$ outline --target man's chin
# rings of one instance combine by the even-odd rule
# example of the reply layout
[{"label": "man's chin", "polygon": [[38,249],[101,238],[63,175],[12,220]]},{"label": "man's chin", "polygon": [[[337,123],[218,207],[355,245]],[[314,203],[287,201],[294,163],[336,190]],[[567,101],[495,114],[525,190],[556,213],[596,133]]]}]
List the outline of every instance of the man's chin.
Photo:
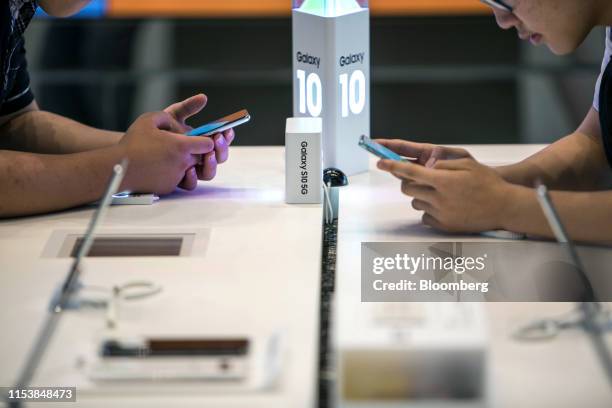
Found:
[{"label": "man's chin", "polygon": [[577,47],[561,46],[553,44],[546,42],[545,44],[552,53],[558,56],[564,56],[570,54],[574,51],[575,51]]},{"label": "man's chin", "polygon": [[570,54],[577,50],[582,44],[584,42],[590,31],[585,29],[583,31],[574,33],[573,35],[568,35],[560,41],[548,41],[551,39],[545,36],[544,39],[545,43],[554,55],[562,56]]}]

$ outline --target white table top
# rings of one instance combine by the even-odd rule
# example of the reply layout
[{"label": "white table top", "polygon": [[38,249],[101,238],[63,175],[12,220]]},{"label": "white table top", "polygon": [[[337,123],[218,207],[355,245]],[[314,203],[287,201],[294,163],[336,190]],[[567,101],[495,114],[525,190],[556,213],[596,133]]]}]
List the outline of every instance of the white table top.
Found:
[{"label": "white table top", "polygon": [[[322,215],[321,205],[285,205],[284,200],[284,149],[279,147],[253,148],[232,148],[230,161],[222,166],[215,181],[201,184],[197,191],[176,193],[151,206],[111,207],[100,233],[140,232],[163,233],[196,233],[196,244],[192,256],[177,258],[90,258],[85,261],[82,281],[87,285],[109,285],[147,278],[164,287],[162,293],[152,298],[129,304],[121,309],[118,330],[131,334],[193,336],[248,336],[257,342],[279,334],[283,350],[280,380],[269,389],[261,391],[240,391],[236,386],[176,385],[153,384],[136,395],[128,388],[114,389],[111,395],[105,394],[105,388],[90,382],[76,368],[77,359],[91,350],[105,334],[103,311],[66,312],[34,383],[38,385],[78,386],[79,406],[105,406],[121,400],[121,406],[276,407],[310,407],[315,404],[318,361]],[[44,257],[51,235],[65,230],[84,231],[93,210],[89,208],[66,211],[52,215],[0,221],[0,328],[0,385],[8,386],[12,384],[42,320],[52,292],[65,277],[70,260]]]},{"label": "white table top", "polygon": [[[106,285],[141,279],[152,280],[165,288],[159,296],[122,307],[118,330],[152,335],[251,336],[256,340],[280,333],[284,350],[280,381],[266,391],[240,391],[230,386],[156,385],[136,392],[114,387],[110,397],[107,389],[86,381],[76,367],[78,356],[85,354],[105,335],[103,311],[67,312],[35,381],[39,385],[79,386],[79,406],[106,406],[120,401],[122,406],[277,407],[315,406],[318,341],[322,206],[290,206],[283,203],[284,179],[283,148],[233,148],[231,161],[223,165],[215,182],[203,184],[195,193],[178,193],[150,207],[112,207],[100,232],[195,233],[197,237],[193,255],[185,258],[111,259],[88,259],[85,263],[84,283]],[[572,308],[570,304],[486,304],[489,317],[492,396],[492,407],[542,407],[609,406],[612,396],[587,337],[577,331],[565,333],[551,343],[523,344],[513,341],[508,335],[515,326],[536,317],[562,314]],[[44,257],[51,237],[60,231],[83,231],[93,210],[81,209],[49,215],[0,222],[0,327],[4,328],[0,340],[0,385],[11,385],[37,331],[51,293],[64,278],[70,260]],[[350,186],[342,190],[338,250],[338,298],[351,289],[344,282],[357,279],[360,241],[442,240],[442,236],[419,225],[419,216],[400,193],[397,180],[374,169],[370,173],[352,177]],[[470,146],[476,157],[494,165],[513,162],[540,148],[536,146]],[[398,227],[398,216],[405,221]]]},{"label": "white table top", "polygon": [[[551,342],[521,343],[513,340],[510,335],[518,327],[539,318],[557,317],[570,311],[576,306],[565,303],[489,303],[483,305],[488,324],[490,370],[488,379],[490,386],[490,407],[520,407],[609,407],[612,402],[612,393],[587,336],[578,330],[565,332]],[[336,329],[340,336],[349,336],[352,327],[343,327],[343,322],[349,322],[357,316],[369,316],[371,306],[360,302],[360,264],[361,242],[484,241],[478,236],[461,237],[444,235],[422,226],[420,213],[412,209],[409,199],[400,193],[399,180],[376,169],[372,158],[371,172],[351,177],[349,186],[342,189],[340,195],[336,300]],[[527,145],[523,146],[471,146],[467,147],[477,159],[491,165],[511,164],[536,152],[544,146]],[[612,347],[612,336],[608,336],[608,342]]]}]

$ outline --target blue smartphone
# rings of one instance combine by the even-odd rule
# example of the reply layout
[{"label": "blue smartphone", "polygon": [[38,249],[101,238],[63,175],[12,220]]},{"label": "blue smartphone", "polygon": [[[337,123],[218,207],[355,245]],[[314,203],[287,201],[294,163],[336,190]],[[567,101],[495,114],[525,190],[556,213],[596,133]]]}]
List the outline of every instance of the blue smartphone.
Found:
[{"label": "blue smartphone", "polygon": [[385,159],[397,161],[405,161],[401,156],[380,144],[373,141],[368,137],[362,134],[359,141],[359,146],[366,150],[372,154],[382,159]]},{"label": "blue smartphone", "polygon": [[242,110],[214,121],[194,129],[185,134],[188,136],[210,136],[233,128],[250,121],[251,117],[247,110]]}]

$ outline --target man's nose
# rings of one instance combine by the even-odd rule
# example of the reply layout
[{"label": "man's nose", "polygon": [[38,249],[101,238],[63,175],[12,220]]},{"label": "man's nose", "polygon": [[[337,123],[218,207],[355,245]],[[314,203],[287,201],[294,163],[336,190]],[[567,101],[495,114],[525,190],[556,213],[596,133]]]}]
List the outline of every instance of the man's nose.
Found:
[{"label": "man's nose", "polygon": [[499,10],[494,10],[496,20],[499,27],[505,30],[515,27],[519,24],[519,20],[514,14],[507,12]]}]

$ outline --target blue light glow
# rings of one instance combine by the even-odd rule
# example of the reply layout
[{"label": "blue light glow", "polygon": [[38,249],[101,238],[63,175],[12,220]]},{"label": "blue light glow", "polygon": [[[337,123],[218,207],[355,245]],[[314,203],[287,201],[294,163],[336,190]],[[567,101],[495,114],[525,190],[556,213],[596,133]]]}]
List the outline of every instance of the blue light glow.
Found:
[{"label": "blue light glow", "polygon": [[333,17],[353,13],[362,10],[362,6],[355,0],[305,0],[303,4],[299,8],[299,10],[307,13],[327,17]]}]

